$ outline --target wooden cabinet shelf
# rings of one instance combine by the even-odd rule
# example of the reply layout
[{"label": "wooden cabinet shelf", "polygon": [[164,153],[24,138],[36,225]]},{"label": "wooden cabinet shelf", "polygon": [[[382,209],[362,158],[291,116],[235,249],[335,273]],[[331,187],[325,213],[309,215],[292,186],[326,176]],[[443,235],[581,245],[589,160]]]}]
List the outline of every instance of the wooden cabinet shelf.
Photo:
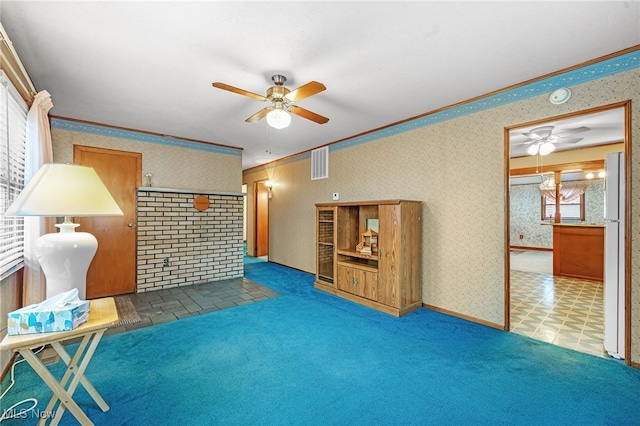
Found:
[{"label": "wooden cabinet shelf", "polygon": [[360,261],[351,260],[347,261],[338,261],[337,264],[339,266],[349,267],[377,273],[378,271],[378,266],[376,262],[375,264],[365,261]]},{"label": "wooden cabinet shelf", "polygon": [[[422,307],[421,287],[421,202],[404,200],[385,200],[379,201],[316,204],[317,234],[317,267],[315,287],[322,290],[395,316],[400,316]],[[373,226],[377,227],[377,246],[372,254],[363,253],[355,249],[360,242],[362,234]]]},{"label": "wooden cabinet shelf", "polygon": [[340,255],[342,255],[352,257],[365,259],[378,260],[378,256],[377,254],[373,255],[365,254],[360,253],[354,250],[353,251],[349,250],[339,250],[336,252]]}]

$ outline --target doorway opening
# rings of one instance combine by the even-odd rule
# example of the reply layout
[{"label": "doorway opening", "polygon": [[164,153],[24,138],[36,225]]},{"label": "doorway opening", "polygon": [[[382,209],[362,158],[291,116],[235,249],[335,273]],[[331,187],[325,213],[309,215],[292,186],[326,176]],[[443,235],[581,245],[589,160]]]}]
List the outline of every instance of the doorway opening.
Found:
[{"label": "doorway opening", "polygon": [[254,242],[253,252],[255,257],[268,257],[269,251],[269,202],[270,190],[267,184],[268,180],[263,180],[254,182],[254,216],[255,220],[254,225]]},{"label": "doorway opening", "polygon": [[[505,274],[505,322],[507,330],[556,345],[599,356],[608,357],[603,345],[603,297],[604,289],[602,272],[588,273],[580,265],[594,264],[592,259],[584,263],[576,258],[600,249],[599,262],[603,265],[604,239],[576,248],[569,258],[559,251],[560,244],[555,232],[560,229],[578,229],[604,233],[604,159],[609,152],[624,152],[626,161],[630,166],[629,113],[629,102],[615,104],[522,124],[505,129],[505,145],[508,175]],[[531,153],[548,141],[553,143],[552,154]],[[563,267],[572,262],[574,256],[578,267],[572,271],[560,267],[559,260],[563,260]],[[624,285],[625,293],[629,294],[629,277],[627,272]],[[627,315],[625,329],[629,340],[629,315]],[[567,196],[570,188],[580,188],[571,197]],[[628,249],[623,260],[629,269]],[[549,203],[544,194],[550,194],[554,201]],[[628,225],[624,232],[628,241],[629,230]],[[629,188],[628,172],[625,177]]]}]

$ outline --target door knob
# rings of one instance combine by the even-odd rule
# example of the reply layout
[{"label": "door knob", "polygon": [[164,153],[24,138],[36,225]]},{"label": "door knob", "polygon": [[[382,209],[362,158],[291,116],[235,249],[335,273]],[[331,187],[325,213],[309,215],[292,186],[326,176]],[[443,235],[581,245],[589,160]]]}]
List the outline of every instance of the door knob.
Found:
[{"label": "door knob", "polygon": [[135,225],[135,223],[128,223],[128,225],[126,226],[130,227],[134,227]]}]

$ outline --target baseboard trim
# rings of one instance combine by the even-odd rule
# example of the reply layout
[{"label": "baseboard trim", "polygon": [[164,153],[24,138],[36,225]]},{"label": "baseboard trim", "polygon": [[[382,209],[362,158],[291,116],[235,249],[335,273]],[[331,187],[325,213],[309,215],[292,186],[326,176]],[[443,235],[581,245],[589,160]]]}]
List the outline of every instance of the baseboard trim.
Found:
[{"label": "baseboard trim", "polygon": [[267,262],[270,263],[271,263],[288,268],[294,270],[298,271],[312,275],[315,275],[315,272],[311,272],[307,271],[297,268],[287,265],[277,262],[273,261],[268,259]]},{"label": "baseboard trim", "polygon": [[506,326],[477,318],[446,309],[442,308],[436,306],[423,303],[423,307],[432,310],[449,315],[473,322],[483,325],[501,330],[506,332]]}]

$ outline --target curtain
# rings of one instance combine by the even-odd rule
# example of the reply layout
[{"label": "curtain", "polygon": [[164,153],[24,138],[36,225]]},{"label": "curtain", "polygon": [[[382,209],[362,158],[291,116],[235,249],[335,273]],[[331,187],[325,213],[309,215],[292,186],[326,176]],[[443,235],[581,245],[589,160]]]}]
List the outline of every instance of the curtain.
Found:
[{"label": "curtain", "polygon": [[[41,91],[35,97],[27,116],[27,137],[25,155],[25,186],[42,165],[53,161],[53,156],[51,134],[48,113],[53,106],[50,94],[46,91]],[[53,219],[37,217],[24,217],[24,304],[27,305],[40,302],[46,298],[46,286],[45,279],[34,253],[35,242],[39,236],[47,232],[47,225],[53,223]]]},{"label": "curtain", "polygon": [[561,202],[569,203],[578,199],[585,191],[587,187],[587,183],[583,182],[569,182],[562,185],[560,193],[561,193]]},{"label": "curtain", "polygon": [[[587,187],[587,183],[583,182],[568,182],[562,184],[560,189],[561,203],[569,203],[578,199],[585,191]],[[555,203],[556,196],[555,189],[545,188],[546,189],[540,188],[540,193],[548,199],[550,203]]]}]

